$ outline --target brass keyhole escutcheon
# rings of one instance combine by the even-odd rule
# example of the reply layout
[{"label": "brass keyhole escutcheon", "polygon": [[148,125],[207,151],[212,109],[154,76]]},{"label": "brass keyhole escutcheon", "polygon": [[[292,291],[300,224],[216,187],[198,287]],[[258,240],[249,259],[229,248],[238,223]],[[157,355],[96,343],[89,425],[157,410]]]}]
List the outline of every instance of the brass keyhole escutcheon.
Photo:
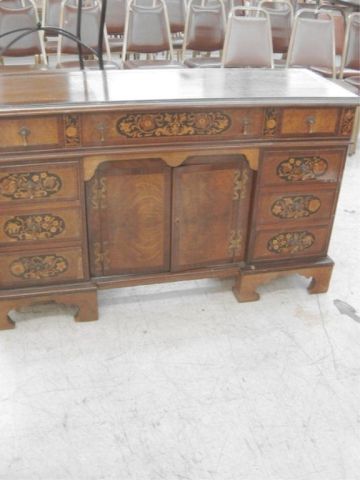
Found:
[{"label": "brass keyhole escutcheon", "polygon": [[100,142],[103,143],[104,143],[105,139],[105,133],[107,128],[105,124],[106,123],[99,123],[96,127],[96,128],[99,133],[100,137]]},{"label": "brass keyhole escutcheon", "polygon": [[18,133],[21,137],[23,141],[23,145],[26,146],[28,146],[28,138],[31,133],[31,130],[24,126],[23,128],[22,126],[18,132]]},{"label": "brass keyhole escutcheon", "polygon": [[312,115],[311,115],[306,118],[306,122],[308,126],[308,133],[313,133],[313,128],[316,123],[316,117]]}]

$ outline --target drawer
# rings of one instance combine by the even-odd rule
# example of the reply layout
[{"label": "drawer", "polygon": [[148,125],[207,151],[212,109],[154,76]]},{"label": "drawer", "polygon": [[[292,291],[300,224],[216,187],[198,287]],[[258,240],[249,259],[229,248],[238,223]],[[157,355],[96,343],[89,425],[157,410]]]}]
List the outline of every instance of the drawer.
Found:
[{"label": "drawer", "polygon": [[326,254],[330,231],[329,227],[325,226],[318,227],[298,228],[262,230],[256,232],[254,246],[252,250],[251,260],[278,260]]},{"label": "drawer", "polygon": [[327,183],[336,183],[339,179],[343,166],[346,154],[346,148],[340,148],[336,149],[280,150],[266,151],[263,156],[260,175],[261,175],[260,181],[261,185],[274,185],[279,184],[283,185],[296,183],[302,184],[318,182]]},{"label": "drawer", "polygon": [[306,224],[315,223],[319,224],[329,222],[333,214],[336,202],[337,194],[337,189],[325,189],[312,191],[306,190],[298,191],[290,190],[285,190],[280,193],[277,191],[264,192],[259,199],[257,217],[257,225],[266,224],[285,224],[292,222]]},{"label": "drawer", "polygon": [[14,167],[4,167],[0,168],[0,203],[28,202],[30,200],[37,201],[62,200],[74,200],[79,199],[79,175],[77,165],[74,161],[63,164],[46,164],[26,165]]},{"label": "drawer", "polygon": [[1,273],[0,286],[7,287],[38,285],[52,283],[58,283],[84,279],[82,251],[81,247],[71,247],[46,250],[30,250],[19,252],[9,252],[0,255],[0,267]]},{"label": "drawer", "polygon": [[0,119],[0,129],[1,133],[0,140],[0,149],[25,149],[23,150],[38,148],[53,148],[61,146],[63,142],[61,121],[59,117],[55,116],[41,116],[39,117],[26,117],[6,118]]},{"label": "drawer", "polygon": [[286,108],[283,110],[280,128],[280,135],[287,136],[327,136],[337,134],[341,112],[341,108]]},{"label": "drawer", "polygon": [[240,109],[218,109],[193,111],[136,112],[85,114],[82,119],[82,137],[83,145],[107,145],[157,143],[162,142],[168,138],[170,142],[190,142],[197,139],[216,140],[220,138],[233,139],[258,137],[262,135],[264,113],[261,108],[244,108]]},{"label": "drawer", "polygon": [[81,239],[82,227],[82,223],[80,209],[71,207],[65,208],[49,208],[45,206],[42,208],[16,210],[16,213],[11,213],[8,208],[5,212],[0,210],[0,243],[9,243],[34,242],[54,240],[77,240]]}]

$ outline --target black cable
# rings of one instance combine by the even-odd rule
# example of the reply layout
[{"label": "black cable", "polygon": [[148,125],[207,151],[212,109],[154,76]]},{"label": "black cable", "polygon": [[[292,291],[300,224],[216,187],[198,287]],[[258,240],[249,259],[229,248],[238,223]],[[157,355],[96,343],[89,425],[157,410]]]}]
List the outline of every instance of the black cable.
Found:
[{"label": "black cable", "polygon": [[[82,1],[84,0],[78,0],[78,6],[77,13],[78,11],[77,19],[76,34],[77,38],[81,41],[81,29],[82,5]],[[84,68],[84,63],[82,53],[81,43],[77,43],[78,49],[78,53],[80,69],[83,70]]]},{"label": "black cable", "polygon": [[99,31],[98,44],[98,55],[99,67],[102,71],[104,69],[103,54],[103,48],[104,30],[106,15],[107,4],[107,0],[102,0]]}]

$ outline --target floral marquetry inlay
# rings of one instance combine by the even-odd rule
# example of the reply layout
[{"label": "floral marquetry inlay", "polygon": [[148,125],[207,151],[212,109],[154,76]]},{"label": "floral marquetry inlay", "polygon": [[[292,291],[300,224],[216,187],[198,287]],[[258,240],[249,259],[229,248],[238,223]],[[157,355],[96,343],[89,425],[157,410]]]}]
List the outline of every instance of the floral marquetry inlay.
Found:
[{"label": "floral marquetry inlay", "polygon": [[328,161],[318,156],[313,156],[311,157],[291,157],[279,164],[277,168],[277,175],[284,180],[291,182],[292,181],[296,181],[315,180],[325,174],[328,168]]},{"label": "floral marquetry inlay", "polygon": [[64,257],[55,255],[40,255],[36,256],[31,256],[21,257],[10,264],[10,271],[13,276],[21,278],[25,280],[39,280],[57,276],[65,272],[68,268],[68,262]]},{"label": "floral marquetry inlay", "polygon": [[75,114],[65,114],[64,117],[64,122],[65,144],[66,147],[71,147],[80,146],[80,126],[79,115]]},{"label": "floral marquetry inlay", "polygon": [[278,127],[279,115],[279,110],[275,108],[267,108],[265,112],[264,131],[264,135],[267,136],[272,136],[276,135]]},{"label": "floral marquetry inlay", "polygon": [[273,237],[268,241],[267,248],[270,252],[278,254],[294,254],[299,253],[309,248],[314,244],[315,238],[313,234],[307,231],[301,231],[299,232],[289,232],[281,233]]},{"label": "floral marquetry inlay", "polygon": [[352,134],[355,117],[355,109],[353,108],[348,108],[346,109],[345,109],[343,114],[341,126],[341,134],[344,135],[350,135]]},{"label": "floral marquetry inlay", "polygon": [[295,196],[286,196],[282,197],[275,201],[271,207],[271,211],[273,215],[279,218],[284,219],[296,219],[301,218],[308,217],[317,212],[321,206],[321,202],[319,198],[315,196],[311,195],[299,195]]},{"label": "floral marquetry inlay", "polygon": [[222,133],[229,128],[231,124],[231,120],[229,116],[222,112],[217,111],[215,112],[195,113],[189,112],[169,112],[134,114],[128,114],[118,119],[116,126],[118,133],[129,138],[162,137],[177,136],[210,135],[214,135]]},{"label": "floral marquetry inlay", "polygon": [[62,233],[65,228],[65,222],[61,217],[48,214],[38,214],[36,215],[24,215],[14,216],[5,223],[4,228],[5,234],[10,238],[18,240],[43,240],[52,238]]},{"label": "floral marquetry inlay", "polygon": [[45,171],[40,172],[18,173],[11,174],[5,177],[0,178],[0,194],[11,199],[37,199],[49,197],[59,192],[62,186],[62,182],[59,176],[55,174]]}]

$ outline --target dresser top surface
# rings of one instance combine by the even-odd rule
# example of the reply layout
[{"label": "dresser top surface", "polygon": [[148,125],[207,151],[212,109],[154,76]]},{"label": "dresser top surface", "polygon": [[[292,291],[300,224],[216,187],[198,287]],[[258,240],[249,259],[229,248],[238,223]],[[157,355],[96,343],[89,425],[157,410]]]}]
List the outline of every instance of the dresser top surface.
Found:
[{"label": "dresser top surface", "polygon": [[48,72],[23,74],[8,74],[0,75],[0,113],[7,114],[11,112],[46,110],[53,111],[97,109],[102,107],[157,106],[175,106],[179,105],[202,106],[218,104],[222,106],[279,105],[359,105],[359,97],[338,85],[312,72],[302,69],[280,70],[244,69],[220,69],[123,70],[99,71]]}]

